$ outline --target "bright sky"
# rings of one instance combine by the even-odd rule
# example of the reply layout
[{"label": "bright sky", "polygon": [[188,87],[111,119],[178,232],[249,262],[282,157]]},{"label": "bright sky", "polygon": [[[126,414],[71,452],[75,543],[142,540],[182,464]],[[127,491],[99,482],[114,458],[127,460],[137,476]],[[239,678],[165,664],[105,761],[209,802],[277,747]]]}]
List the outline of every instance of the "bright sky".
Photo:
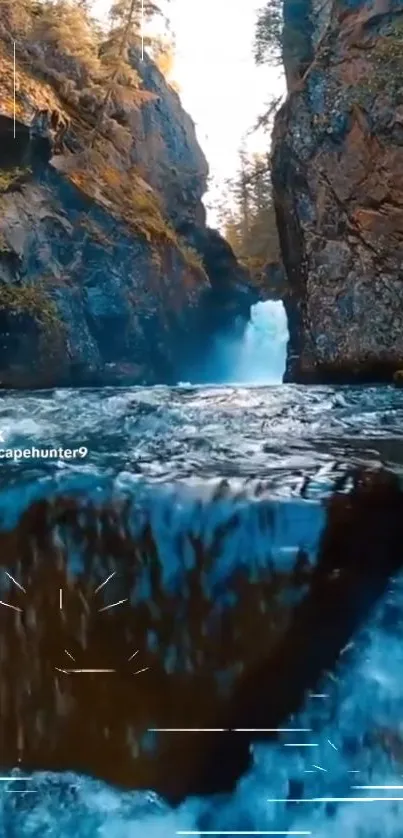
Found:
[{"label": "bright sky", "polygon": [[[179,85],[182,103],[196,124],[198,140],[208,160],[212,179],[215,187],[207,198],[207,204],[219,191],[224,181],[235,174],[238,166],[238,150],[245,139],[248,148],[268,152],[268,138],[257,135],[246,137],[271,98],[284,92],[284,82],[279,70],[266,67],[256,67],[253,57],[254,26],[258,9],[264,4],[264,0],[171,0],[166,6],[176,42],[177,52],[174,76]],[[108,0],[96,0],[95,9],[98,14],[107,12]],[[215,215],[212,210],[209,214],[209,222],[214,223]]]},{"label": "bright sky", "polygon": [[245,137],[248,147],[261,151],[268,151],[268,139],[258,135],[246,136],[273,95],[280,95],[285,87],[281,73],[267,67],[256,67],[253,57],[254,30],[257,12],[265,0],[170,0],[169,15],[176,38],[177,54],[175,76],[181,88],[181,98],[184,106],[196,123],[198,138],[208,160],[212,177],[218,186],[227,178],[235,174],[238,164],[238,151]]}]

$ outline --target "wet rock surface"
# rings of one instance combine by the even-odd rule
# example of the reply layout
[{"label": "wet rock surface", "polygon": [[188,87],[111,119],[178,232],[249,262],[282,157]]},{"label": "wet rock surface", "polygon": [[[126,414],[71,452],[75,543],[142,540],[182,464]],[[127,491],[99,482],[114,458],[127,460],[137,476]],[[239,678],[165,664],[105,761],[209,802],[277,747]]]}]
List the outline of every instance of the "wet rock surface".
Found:
[{"label": "wet rock surface", "polygon": [[[277,117],[274,132],[273,172],[276,206],[283,255],[290,291],[285,301],[289,317],[291,335],[287,371],[288,380],[323,382],[379,381],[392,379],[393,373],[403,365],[402,319],[403,289],[401,271],[403,249],[402,200],[403,141],[401,127],[401,88],[403,29],[401,4],[388,0],[383,3],[361,2],[349,4],[336,0],[323,4],[295,3],[289,0],[285,8],[289,94]],[[303,30],[304,38],[296,39],[296,28],[300,14],[311,25]]]}]

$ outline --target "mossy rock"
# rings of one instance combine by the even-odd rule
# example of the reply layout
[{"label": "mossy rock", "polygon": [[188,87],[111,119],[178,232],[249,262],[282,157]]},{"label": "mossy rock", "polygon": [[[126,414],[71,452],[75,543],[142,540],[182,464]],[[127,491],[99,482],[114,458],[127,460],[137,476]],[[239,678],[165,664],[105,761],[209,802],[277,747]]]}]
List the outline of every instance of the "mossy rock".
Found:
[{"label": "mossy rock", "polygon": [[0,194],[10,191],[17,188],[31,175],[31,170],[29,167],[25,168],[15,167],[11,169],[0,169]]},{"label": "mossy rock", "polygon": [[396,387],[403,387],[403,369],[399,369],[394,373],[393,378],[393,382]]},{"label": "mossy rock", "polygon": [[168,246],[177,251],[190,272],[194,274],[194,282],[207,279],[201,256],[178,235],[172,223],[166,214],[159,194],[148,185],[138,173],[135,167],[125,170],[120,170],[108,160],[106,149],[94,150],[81,159],[81,164],[69,173],[69,178],[75,187],[105,207],[111,214],[125,222],[134,233],[149,244],[153,252],[152,257],[159,268],[163,260],[162,251]]},{"label": "mossy rock", "polygon": [[[55,374],[63,368],[66,361],[65,338],[64,327],[60,320],[55,303],[40,284],[29,286],[18,286],[2,284],[0,288],[0,349],[2,365],[0,372],[0,385],[17,386],[21,380],[29,382],[31,386],[47,386]],[[20,371],[17,375],[16,370]]]}]

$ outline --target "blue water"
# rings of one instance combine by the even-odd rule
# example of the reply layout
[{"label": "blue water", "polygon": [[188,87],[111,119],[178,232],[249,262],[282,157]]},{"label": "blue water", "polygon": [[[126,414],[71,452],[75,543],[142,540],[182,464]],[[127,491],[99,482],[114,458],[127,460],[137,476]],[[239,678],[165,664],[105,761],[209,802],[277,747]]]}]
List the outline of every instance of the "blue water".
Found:
[{"label": "blue water", "polygon": [[[349,838],[399,837],[401,833],[401,790],[366,790],[354,788],[361,785],[402,786],[402,766],[370,738],[377,730],[401,731],[403,656],[401,640],[401,616],[391,630],[383,627],[389,612],[402,601],[402,581],[397,579],[388,597],[345,655],[335,673],[323,679],[314,698],[307,695],[304,709],[290,721],[290,727],[315,729],[312,733],[298,734],[299,740],[318,743],[315,748],[286,748],[283,744],[297,738],[286,733],[277,744],[255,746],[253,767],[240,781],[236,792],[229,797],[186,800],[173,810],[152,792],[123,792],[96,780],[71,773],[53,774],[49,772],[20,773],[31,778],[24,783],[3,783],[0,795],[0,827],[7,838],[36,836],[136,838],[146,835],[152,838],[169,838],[188,830],[199,836],[207,829],[223,836],[232,830],[257,831],[270,830],[299,831],[323,838],[345,835]],[[302,783],[298,798],[319,800],[311,803],[286,804],[291,780]],[[345,801],[331,804],[325,800],[334,797]],[[27,793],[14,793],[23,788]]]},{"label": "blue water", "polygon": [[270,301],[261,302],[252,307],[251,318],[242,341],[234,357],[231,378],[240,384],[276,384],[281,382],[285,368],[287,344],[289,337],[286,313],[282,301]]},{"label": "blue water", "polygon": [[[226,385],[136,388],[3,394],[0,404],[0,430],[8,447],[83,447],[88,453],[79,459],[11,460],[2,464],[0,479],[0,512],[2,529],[12,529],[35,498],[71,495],[81,504],[129,501],[132,537],[147,519],[156,540],[165,590],[179,591],[187,563],[191,567],[195,557],[184,548],[180,537],[191,532],[208,546],[220,526],[237,516],[235,525],[222,542],[220,553],[204,579],[208,597],[220,599],[234,567],[244,566],[252,576],[266,567],[269,555],[274,568],[288,570],[302,547],[313,565],[324,522],[323,500],[331,491],[337,477],[353,465],[377,467],[381,464],[400,474],[403,461],[403,391],[390,388],[302,387],[274,384],[267,386]],[[287,747],[291,734],[283,734],[277,742],[254,745],[252,766],[240,779],[235,793],[216,798],[187,798],[174,810],[152,789],[123,791],[99,780],[78,773],[24,772],[16,766],[14,776],[28,779],[0,783],[0,835],[9,838],[164,838],[188,832],[194,835],[279,832],[311,834],[317,838],[400,838],[403,789],[373,791],[353,786],[403,785],[403,762],[398,749],[383,746],[388,735],[403,736],[402,578],[393,579],[388,593],[341,659],[336,671],[324,677],[314,697],[307,694],[303,708],[288,726],[310,729],[301,741],[314,747]],[[71,546],[71,571],[80,574],[85,564],[78,545]],[[0,599],[6,600],[13,585],[3,574]],[[246,368],[251,346],[248,337],[238,376]],[[285,803],[292,787],[298,789],[297,798],[312,802]],[[24,568],[10,568],[6,554],[2,565],[16,575]],[[142,586],[139,581],[136,590],[128,592],[134,603]],[[35,658],[28,635],[27,661]],[[40,613],[31,616],[40,626]],[[26,694],[23,676],[20,695]],[[4,651],[0,642],[0,667]]]},{"label": "blue water", "polygon": [[252,306],[250,321],[241,336],[236,331],[223,335],[217,336],[206,350],[204,359],[197,370],[190,370],[192,381],[221,384],[264,385],[281,383],[285,369],[287,344],[289,336],[286,313],[282,302],[269,300]]}]

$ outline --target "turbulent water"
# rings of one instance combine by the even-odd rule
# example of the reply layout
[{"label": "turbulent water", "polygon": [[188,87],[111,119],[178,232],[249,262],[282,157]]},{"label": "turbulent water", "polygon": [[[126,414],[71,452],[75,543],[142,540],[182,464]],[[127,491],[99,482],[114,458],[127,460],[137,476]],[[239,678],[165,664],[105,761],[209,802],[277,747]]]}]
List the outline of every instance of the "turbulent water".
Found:
[{"label": "turbulent water", "polygon": [[209,382],[247,384],[273,384],[281,382],[285,370],[287,342],[289,337],[287,319],[283,302],[268,300],[252,305],[250,321],[241,336],[236,332],[216,337],[199,368],[191,371],[191,381],[199,383]]},{"label": "turbulent water", "polygon": [[[324,518],[322,500],[332,489],[335,479],[354,465],[381,465],[400,473],[403,466],[403,391],[387,388],[304,388],[284,386],[189,386],[4,394],[0,402],[1,463],[0,480],[0,512],[3,529],[12,528],[35,497],[57,497],[68,490],[80,498],[111,499],[136,495],[137,503],[150,520],[167,580],[176,572],[176,536],[183,531],[192,532],[208,545],[215,530],[237,510],[236,526],[223,544],[216,571],[223,577],[230,566],[244,561],[252,569],[267,560],[268,544],[274,565],[288,567],[302,547],[314,562]],[[0,834],[6,838],[167,838],[179,834],[311,834],[317,838],[398,838],[402,835],[403,769],[403,711],[402,580],[395,578],[384,600],[341,658],[337,671],[328,675],[286,727],[304,729],[298,733],[284,732],[276,742],[255,745],[253,764],[231,796],[186,799],[174,810],[151,790],[124,791],[77,773],[34,772],[23,784],[17,767],[13,779],[0,783]],[[274,509],[270,525],[261,510]],[[40,459],[33,451],[54,451]],[[65,455],[65,449],[79,451],[75,457]],[[168,527],[165,511],[171,512]]]},{"label": "turbulent water", "polygon": [[243,384],[272,384],[281,382],[285,366],[287,344],[289,337],[286,313],[282,301],[267,301],[259,303],[252,307],[251,314],[251,319],[246,330],[243,340],[240,344],[233,363],[231,379]]}]

